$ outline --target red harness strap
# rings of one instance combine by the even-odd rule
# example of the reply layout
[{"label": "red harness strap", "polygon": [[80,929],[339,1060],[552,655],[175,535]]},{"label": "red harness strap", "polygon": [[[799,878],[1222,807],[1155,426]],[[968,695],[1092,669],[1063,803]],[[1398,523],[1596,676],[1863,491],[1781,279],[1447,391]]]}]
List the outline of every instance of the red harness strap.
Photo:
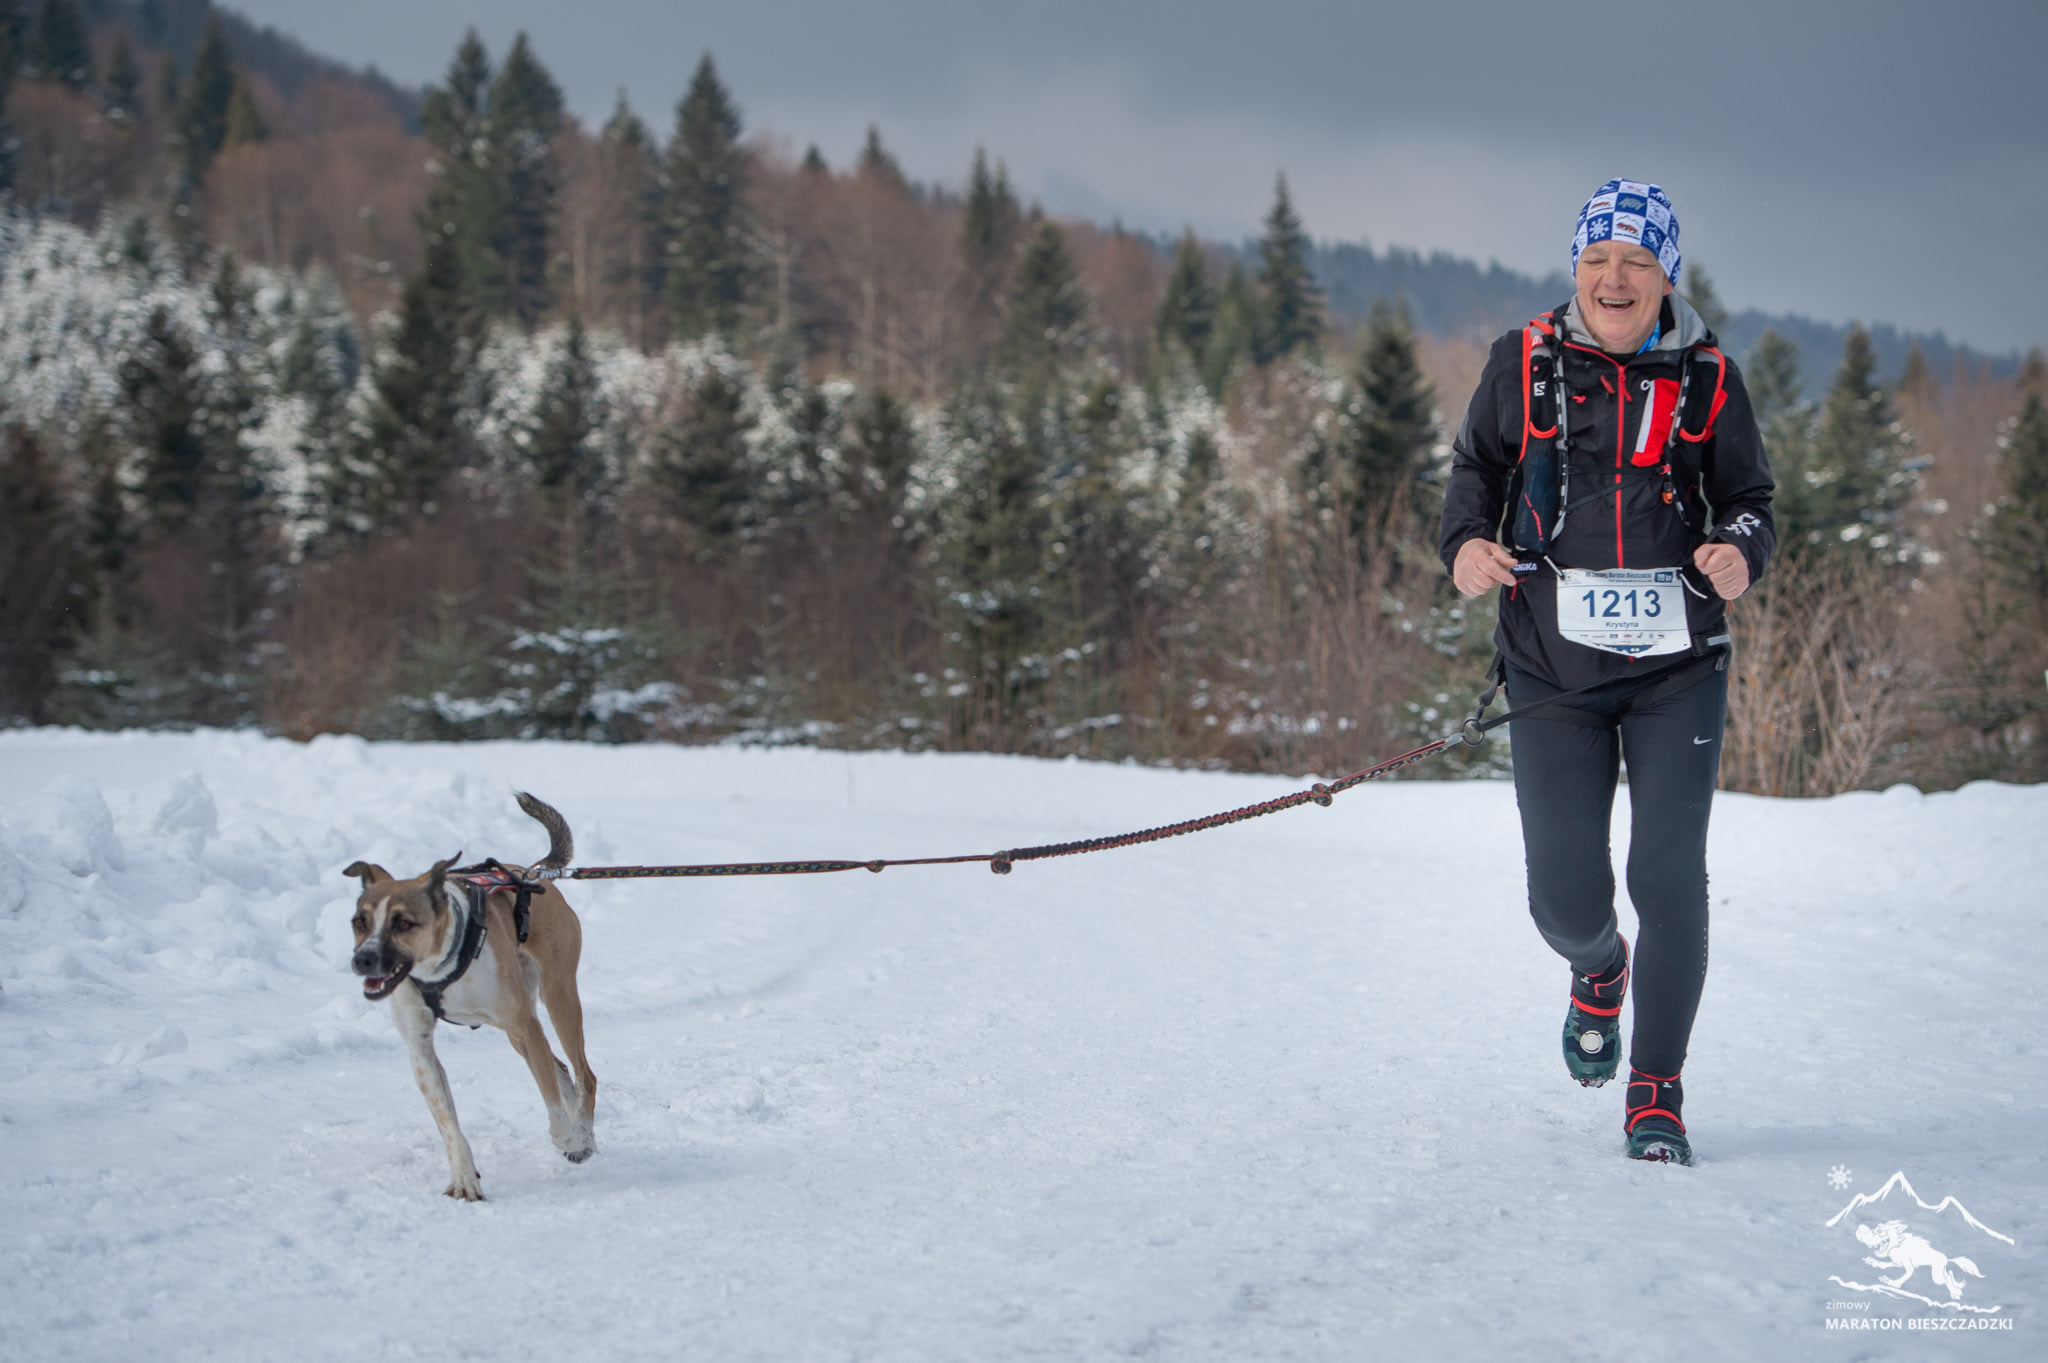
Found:
[{"label": "red harness strap", "polygon": [[1534,368],[1534,362],[1539,353],[1547,357],[1555,343],[1556,331],[1549,314],[1531,320],[1522,331],[1522,366],[1523,428],[1518,463],[1527,457],[1529,439],[1552,439],[1557,434],[1557,417],[1553,415],[1551,427],[1541,430],[1534,428],[1534,398],[1544,380],[1537,378]]},{"label": "red harness strap", "polygon": [[[1691,444],[1701,443],[1711,437],[1715,423],[1726,399],[1725,385],[1727,366],[1726,356],[1717,347],[1702,346],[1694,348],[1690,354],[1693,360],[1711,360],[1714,367],[1714,383],[1710,402],[1702,403],[1688,395],[1685,405],[1689,410],[1679,413],[1679,438]],[[1701,405],[1705,405],[1705,416],[1696,431],[1689,428],[1688,420],[1696,416]]]},{"label": "red harness strap", "polygon": [[518,942],[523,944],[529,938],[530,900],[533,893],[546,893],[545,883],[524,878],[493,858],[477,866],[450,873],[450,878],[462,884],[473,900],[483,900],[499,889],[508,889],[514,892],[514,921]]}]

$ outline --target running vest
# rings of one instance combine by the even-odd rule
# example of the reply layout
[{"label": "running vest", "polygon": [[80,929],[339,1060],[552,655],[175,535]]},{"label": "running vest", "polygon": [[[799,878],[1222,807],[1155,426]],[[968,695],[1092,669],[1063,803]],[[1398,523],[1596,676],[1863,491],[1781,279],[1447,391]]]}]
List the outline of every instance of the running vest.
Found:
[{"label": "running vest", "polygon": [[[1511,549],[1530,559],[1541,558],[1550,551],[1569,500],[1569,438],[1567,424],[1560,417],[1569,398],[1563,365],[1562,313],[1561,309],[1532,319],[1522,330],[1523,421],[1516,469],[1510,494],[1513,516]],[[1680,356],[1680,374],[1670,427],[1660,450],[1638,449],[1631,461],[1639,466],[1658,465],[1663,502],[1680,515],[1680,486],[1697,486],[1700,471],[1699,446],[1713,435],[1713,425],[1725,401],[1726,358],[1716,346],[1688,346]]]}]

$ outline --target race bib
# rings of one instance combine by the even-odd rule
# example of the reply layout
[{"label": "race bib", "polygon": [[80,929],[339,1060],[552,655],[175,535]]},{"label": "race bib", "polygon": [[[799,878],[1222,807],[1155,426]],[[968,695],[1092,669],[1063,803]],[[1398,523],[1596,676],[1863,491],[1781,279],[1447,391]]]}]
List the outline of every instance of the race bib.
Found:
[{"label": "race bib", "polygon": [[1560,569],[1556,597],[1561,637],[1585,646],[1630,656],[1666,654],[1690,650],[1692,644],[1683,585],[1677,568],[1631,570]]}]

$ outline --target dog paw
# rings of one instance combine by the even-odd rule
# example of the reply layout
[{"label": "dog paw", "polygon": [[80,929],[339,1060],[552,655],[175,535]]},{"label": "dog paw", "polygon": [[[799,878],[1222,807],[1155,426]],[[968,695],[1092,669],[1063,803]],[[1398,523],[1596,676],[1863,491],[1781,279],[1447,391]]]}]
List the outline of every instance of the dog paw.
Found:
[{"label": "dog paw", "polygon": [[479,1179],[472,1177],[466,1180],[457,1178],[444,1191],[444,1195],[450,1198],[463,1201],[478,1202],[485,1200]]},{"label": "dog paw", "polygon": [[595,1145],[587,1145],[578,1149],[566,1150],[562,1152],[567,1160],[576,1164],[580,1164],[588,1160],[595,1152]]}]

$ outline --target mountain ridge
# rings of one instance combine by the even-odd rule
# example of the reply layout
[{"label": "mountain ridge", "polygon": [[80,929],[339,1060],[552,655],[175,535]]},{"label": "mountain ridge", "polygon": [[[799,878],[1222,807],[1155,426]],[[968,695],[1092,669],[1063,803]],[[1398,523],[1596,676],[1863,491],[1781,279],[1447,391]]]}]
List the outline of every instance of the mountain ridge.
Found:
[{"label": "mountain ridge", "polygon": [[[1309,256],[1312,272],[1324,290],[1334,320],[1355,325],[1379,298],[1405,298],[1418,330],[1438,335],[1466,335],[1484,341],[1568,300],[1573,290],[1569,277],[1558,271],[1538,278],[1491,263],[1485,266],[1445,252],[1423,253],[1393,246],[1381,253],[1362,242],[1315,242]],[[1768,328],[1798,347],[1806,395],[1815,401],[1825,393],[1853,325],[1823,321],[1802,315],[1731,308],[1726,333],[1717,339],[1740,363]],[[1864,322],[1881,374],[1896,382],[1917,343],[1931,372],[1944,377],[1959,365],[1966,370],[1988,369],[1995,378],[2016,375],[2022,359],[2018,353],[1995,354],[1949,340],[1945,333],[1911,331],[1886,322]],[[1256,241],[1239,246],[1239,256],[1249,264],[1257,259]]]},{"label": "mountain ridge", "polygon": [[237,59],[252,71],[267,78],[288,99],[313,77],[330,76],[363,82],[387,102],[409,130],[417,127],[420,93],[394,81],[373,67],[356,68],[315,52],[290,35],[270,25],[260,25],[233,8],[209,4],[209,0],[81,0],[81,14],[90,25],[125,23],[140,44],[170,51],[186,70],[198,47],[209,13],[218,15],[224,34]]},{"label": "mountain ridge", "polygon": [[1824,1224],[1831,1228],[1861,1208],[1882,1203],[1895,1189],[1902,1189],[1923,1210],[1938,1214],[1953,1206],[1970,1226],[2010,1245],[2015,1243],[2013,1238],[1991,1229],[1975,1218],[1968,1208],[1952,1195],[1945,1195],[1939,1204],[1930,1204],[1921,1198],[1902,1170],[1895,1172],[1877,1192],[1869,1194],[1857,1193],[1844,1208]]}]

